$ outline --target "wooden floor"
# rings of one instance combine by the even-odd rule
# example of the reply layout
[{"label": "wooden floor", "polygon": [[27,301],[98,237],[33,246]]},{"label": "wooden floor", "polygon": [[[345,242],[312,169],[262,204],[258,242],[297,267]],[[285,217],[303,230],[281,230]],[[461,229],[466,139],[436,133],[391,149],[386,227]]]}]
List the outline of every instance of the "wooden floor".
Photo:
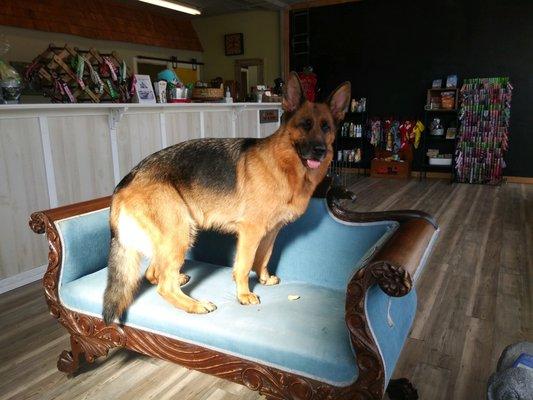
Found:
[{"label": "wooden floor", "polygon": [[[499,354],[506,345],[524,339],[533,340],[533,186],[510,184],[499,187],[472,185],[451,185],[444,181],[430,180],[424,182],[359,178],[349,185],[359,195],[354,209],[373,210],[414,208],[426,211],[436,216],[441,228],[441,236],[418,284],[419,309],[413,328],[396,369],[395,376],[408,378],[417,385],[422,400],[482,399],[488,377],[495,368]],[[179,367],[171,363],[146,357],[122,350],[115,351],[106,359],[84,367],[79,375],[70,379],[55,369],[58,354],[68,347],[68,338],[63,328],[49,316],[39,282],[0,296],[0,399],[178,399],[182,400],[257,399],[262,397],[241,386]]]}]

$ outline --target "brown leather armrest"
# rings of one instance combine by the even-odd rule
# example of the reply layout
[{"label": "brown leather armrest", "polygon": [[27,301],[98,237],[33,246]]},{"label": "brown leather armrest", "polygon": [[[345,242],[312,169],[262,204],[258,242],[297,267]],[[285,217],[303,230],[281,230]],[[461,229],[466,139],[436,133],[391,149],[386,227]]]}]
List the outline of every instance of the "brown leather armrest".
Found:
[{"label": "brown leather armrest", "polygon": [[402,223],[398,229],[389,240],[387,244],[376,253],[374,260],[379,261],[386,262],[397,267],[403,268],[413,278],[421,262],[426,250],[429,245],[435,231],[434,226],[424,219],[412,219]]}]

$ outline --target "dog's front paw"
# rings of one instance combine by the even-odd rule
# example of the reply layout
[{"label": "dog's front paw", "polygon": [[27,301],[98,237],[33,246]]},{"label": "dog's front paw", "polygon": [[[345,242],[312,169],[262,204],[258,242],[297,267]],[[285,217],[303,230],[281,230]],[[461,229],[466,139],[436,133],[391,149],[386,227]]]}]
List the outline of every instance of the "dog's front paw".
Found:
[{"label": "dog's front paw", "polygon": [[276,285],[280,283],[280,278],[274,275],[272,275],[265,279],[263,278],[260,279],[260,283],[267,286]]},{"label": "dog's front paw", "polygon": [[242,293],[244,294],[239,294],[238,297],[239,302],[243,305],[250,305],[259,304],[260,302],[259,297],[253,293]]}]

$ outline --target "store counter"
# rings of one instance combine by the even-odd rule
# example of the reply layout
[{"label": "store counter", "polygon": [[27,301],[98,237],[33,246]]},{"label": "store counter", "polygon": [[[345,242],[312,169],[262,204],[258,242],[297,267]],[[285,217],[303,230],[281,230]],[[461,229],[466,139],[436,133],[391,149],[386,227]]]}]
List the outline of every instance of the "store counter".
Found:
[{"label": "store counter", "polygon": [[281,103],[199,103],[177,104],[92,104],[32,104],[0,105],[0,217],[0,260],[8,277],[23,273],[22,279],[32,280],[31,274],[38,274],[43,271],[32,269],[46,263],[43,248],[46,244],[37,242],[27,231],[27,216],[36,209],[46,209],[108,195],[124,175],[143,158],[160,149],[185,140],[206,137],[266,137],[278,129],[281,112]]}]

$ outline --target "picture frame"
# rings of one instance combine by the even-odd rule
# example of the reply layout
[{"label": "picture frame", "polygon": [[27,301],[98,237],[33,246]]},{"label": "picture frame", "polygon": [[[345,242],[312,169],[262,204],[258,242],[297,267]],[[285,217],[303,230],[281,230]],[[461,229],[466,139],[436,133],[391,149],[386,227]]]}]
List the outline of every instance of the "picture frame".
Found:
[{"label": "picture frame", "polygon": [[432,81],[432,88],[437,89],[441,88],[442,84],[442,79],[436,79]]},{"label": "picture frame", "polygon": [[135,89],[134,102],[145,104],[154,104],[157,102],[150,76],[148,75],[144,75],[134,74],[135,85]]},{"label": "picture frame", "polygon": [[225,53],[226,56],[240,55],[244,54],[243,33],[232,33],[224,35],[224,39]]}]

